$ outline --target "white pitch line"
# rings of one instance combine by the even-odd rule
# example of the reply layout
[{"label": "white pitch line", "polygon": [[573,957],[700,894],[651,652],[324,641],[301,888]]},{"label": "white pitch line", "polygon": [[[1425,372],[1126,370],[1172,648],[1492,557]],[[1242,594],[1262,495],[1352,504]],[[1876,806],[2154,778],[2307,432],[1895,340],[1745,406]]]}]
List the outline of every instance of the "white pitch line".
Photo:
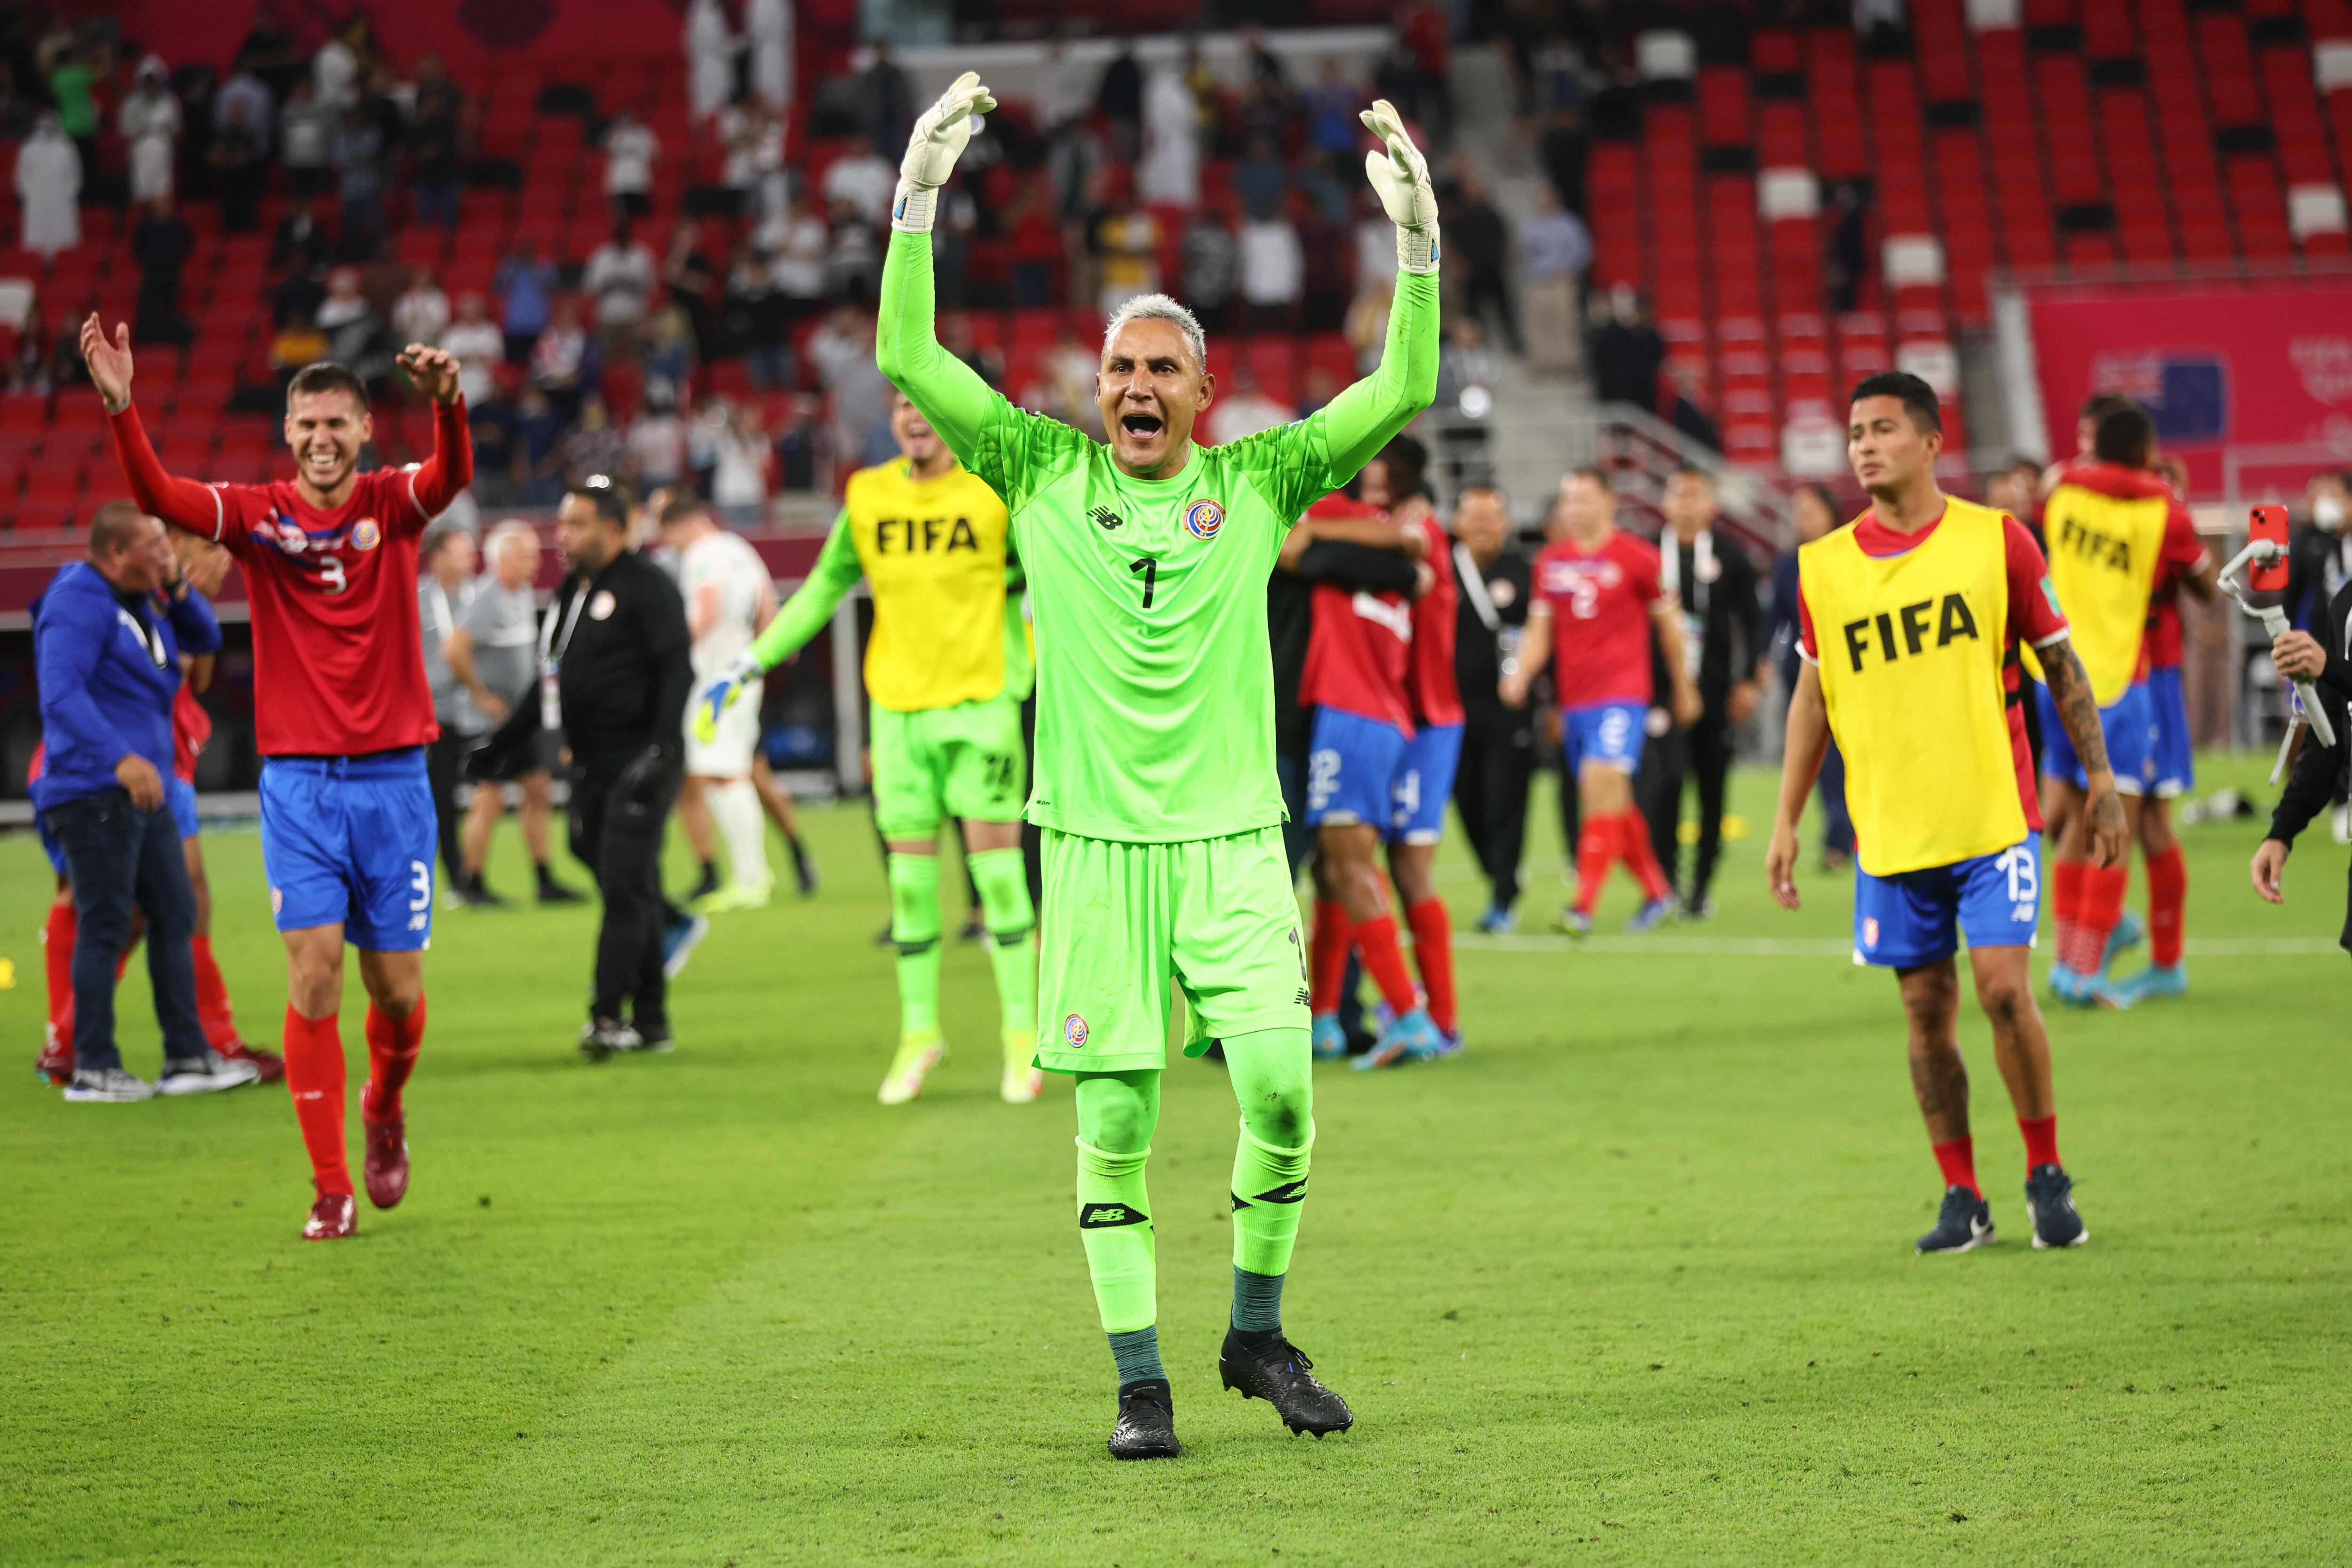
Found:
[{"label": "white pitch line", "polygon": [[[1492,936],[1461,931],[1454,936],[1455,946],[1464,950],[1521,953],[1582,952],[1608,955],[1852,958],[1853,943],[1828,939],[1598,935],[1586,939],[1537,935]],[[2337,943],[2320,938],[2189,938],[2184,942],[2185,954],[2197,957],[2322,955],[2342,951]]]}]

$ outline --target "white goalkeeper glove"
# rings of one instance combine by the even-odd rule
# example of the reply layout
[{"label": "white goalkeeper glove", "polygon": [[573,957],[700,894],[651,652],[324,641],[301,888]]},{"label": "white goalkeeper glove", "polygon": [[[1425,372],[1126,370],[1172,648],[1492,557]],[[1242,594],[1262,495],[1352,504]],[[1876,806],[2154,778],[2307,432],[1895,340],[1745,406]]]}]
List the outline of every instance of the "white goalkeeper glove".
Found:
[{"label": "white goalkeeper glove", "polygon": [[1398,232],[1397,242],[1400,269],[1415,273],[1435,273],[1439,268],[1439,236],[1437,206],[1425,158],[1405,132],[1401,117],[1390,100],[1378,100],[1360,116],[1364,125],[1385,143],[1385,152],[1368,152],[1364,162],[1367,175]]},{"label": "white goalkeeper glove", "polygon": [[740,697],[749,683],[764,676],[765,668],[752,653],[747,652],[739,656],[702,694],[697,705],[694,725],[697,740],[708,744],[717,739],[717,727],[722,712]]},{"label": "white goalkeeper glove", "polygon": [[992,111],[997,103],[974,71],[965,71],[917,120],[904,157],[893,207],[892,227],[908,233],[929,233],[932,228],[937,189],[946,183],[971,135],[973,117]]}]

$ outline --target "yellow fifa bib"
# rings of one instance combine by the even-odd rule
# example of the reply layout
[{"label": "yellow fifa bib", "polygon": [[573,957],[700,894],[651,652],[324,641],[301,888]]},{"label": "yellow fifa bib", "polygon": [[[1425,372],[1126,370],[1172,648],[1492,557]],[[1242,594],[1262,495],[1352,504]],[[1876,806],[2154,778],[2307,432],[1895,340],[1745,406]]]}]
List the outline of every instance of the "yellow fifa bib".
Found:
[{"label": "yellow fifa bib", "polygon": [[2124,697],[2137,669],[2155,570],[2163,542],[2170,503],[2166,497],[2117,498],[2072,483],[2061,483],[2048,498],[2043,518],[2052,586],[2071,626],[2073,645],[2088,676],[2095,701],[2104,709]]},{"label": "yellow fifa bib", "polygon": [[854,473],[846,487],[845,504],[856,550],[872,592],[876,617],[864,665],[866,687],[876,703],[897,711],[917,711],[994,698],[1006,689],[1007,624],[1005,567],[1009,517],[1002,500],[980,479],[960,467],[935,481],[912,481],[906,460],[900,459]]},{"label": "yellow fifa bib", "polygon": [[2008,721],[2002,672],[2008,611],[2003,513],[1949,497],[1944,519],[1918,546],[1899,556],[1874,559],[1858,547],[1852,529],[1841,529],[1799,550],[1801,583],[1816,638],[1821,681],[1832,733],[1845,759],[1847,799],[1862,867],[1883,878],[2005,850],[2027,837]]}]

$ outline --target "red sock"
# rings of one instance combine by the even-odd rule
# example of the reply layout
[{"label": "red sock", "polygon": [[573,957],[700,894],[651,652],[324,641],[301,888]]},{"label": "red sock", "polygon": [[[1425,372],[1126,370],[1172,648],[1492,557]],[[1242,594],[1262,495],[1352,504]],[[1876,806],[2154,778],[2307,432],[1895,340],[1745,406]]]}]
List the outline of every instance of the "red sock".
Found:
[{"label": "red sock", "polygon": [[363,1025],[371,1062],[370,1077],[362,1091],[362,1114],[383,1121],[402,1114],[401,1091],[413,1071],[425,1026],[425,1001],[421,993],[415,1007],[405,1018],[397,1020],[380,1011],[372,1001]]},{"label": "red sock", "polygon": [[1933,1145],[1932,1151],[1947,1185],[1965,1187],[1980,1199],[1982,1194],[1978,1184],[1973,1160],[1973,1137],[1964,1136],[1946,1142]]},{"label": "red sock", "polygon": [[1318,1015],[1337,1012],[1349,949],[1349,922],[1341,904],[1318,899],[1316,903],[1310,953],[1311,1011]]},{"label": "red sock", "polygon": [[1407,914],[1414,942],[1414,959],[1428,996],[1428,1005],[1433,1021],[1449,1035],[1455,1031],[1457,1023],[1456,1002],[1452,963],[1450,916],[1444,900],[1433,897],[1410,906]]},{"label": "red sock", "polygon": [[198,935],[191,939],[200,1022],[208,1043],[216,1051],[236,1043],[238,1037],[224,981],[214,956],[209,936]]},{"label": "red sock", "polygon": [[2052,866],[2052,900],[2054,951],[2057,963],[2070,968],[2075,946],[2075,930],[2080,919],[2084,862],[2062,860]]},{"label": "red sock", "polygon": [[2024,1142],[2029,1173],[2038,1166],[2060,1164],[2056,1131],[2056,1115],[2032,1120],[2020,1118],[2018,1123]]},{"label": "red sock", "polygon": [[347,1158],[344,1134],[347,1073],[337,1016],[310,1020],[289,1005],[284,1037],[286,1078],[319,1188],[322,1194],[350,1195],[353,1191]]},{"label": "red sock", "polygon": [[1628,808],[1619,815],[1619,828],[1625,862],[1642,885],[1646,899],[1654,900],[1666,896],[1672,889],[1656,857],[1646,820],[1637,809]]},{"label": "red sock", "polygon": [[1391,1010],[1401,1016],[1419,1005],[1412,977],[1402,955],[1394,918],[1385,914],[1354,925],[1352,936],[1365,971],[1370,975]]},{"label": "red sock", "polygon": [[1596,904],[1613,864],[1621,854],[1619,820],[1613,816],[1591,816],[1586,819],[1580,840],[1578,855],[1578,895],[1575,907],[1579,912],[1590,916]]},{"label": "red sock", "polygon": [[71,1040],[74,1016],[74,1004],[71,972],[78,923],[77,910],[71,902],[53,902],[43,932],[48,1022],[55,1037],[63,1040]]},{"label": "red sock", "polygon": [[2149,906],[2148,926],[2151,963],[2161,968],[2178,964],[2181,957],[2187,872],[2179,846],[2176,843],[2161,854],[2146,858]]},{"label": "red sock", "polygon": [[2108,938],[2119,921],[2128,882],[2128,872],[2122,865],[2096,868],[2085,864],[2083,873],[2081,917],[2075,928],[2076,948],[2069,967],[2086,976],[2099,972]]}]

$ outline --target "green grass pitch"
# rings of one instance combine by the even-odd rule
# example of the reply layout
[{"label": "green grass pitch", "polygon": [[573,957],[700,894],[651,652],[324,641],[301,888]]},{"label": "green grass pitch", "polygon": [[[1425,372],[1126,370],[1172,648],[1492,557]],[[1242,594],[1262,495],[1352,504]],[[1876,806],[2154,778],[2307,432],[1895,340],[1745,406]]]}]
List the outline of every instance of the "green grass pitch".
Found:
[{"label": "green grass pitch", "polygon": [[[2191,829],[2191,995],[2126,1015],[2053,1013],[2063,1141],[2094,1240],[2064,1255],[2028,1247],[2020,1144],[1972,1003],[1962,1023],[1975,1073],[1979,1157],[2004,1241],[1961,1258],[1914,1258],[1939,1193],[1908,1089],[1892,981],[1841,957],[1851,908],[1842,881],[1811,874],[1801,916],[1769,908],[1757,835],[1731,845],[1716,922],[1573,951],[1549,938],[1463,944],[1466,1057],[1380,1076],[1319,1069],[1318,1163],[1287,1305],[1290,1330],[1358,1412],[1353,1432],[1317,1444],[1218,1388],[1234,1107],[1217,1068],[1173,1066],[1153,1165],[1162,1321],[1185,1457],[1131,1468],[1105,1456],[1112,1377],[1072,1222],[1072,1120],[1066,1080],[1024,1109],[997,1102],[993,1000],[980,952],[950,951],[944,993],[954,1056],[912,1107],[873,1103],[895,1029],[884,886],[865,816],[853,807],[808,814],[827,880],[819,899],[722,918],[678,990],[677,1055],[588,1068],[574,1055],[593,911],[444,913],[427,969],[431,1030],[410,1096],[413,1193],[347,1245],[300,1244],[308,1172],[282,1089],[128,1107],[68,1107],[33,1083],[47,871],[28,838],[0,843],[11,990],[0,994],[0,1563],[1287,1563],[2343,1562],[2352,1558],[2352,1238],[2346,959],[2334,950],[2346,853],[2316,833],[2290,867],[2286,909],[2258,905],[2245,883],[2254,822]],[[247,1033],[274,1044],[285,998],[254,833],[210,835],[219,949]],[[1557,900],[1557,827],[1538,826],[1525,915],[1538,927]],[[127,1058],[152,1074],[157,1041],[141,970],[124,986]],[[1484,890],[1450,847],[1446,884],[1465,926]],[[1761,826],[1771,781],[1743,773],[1734,806]],[[364,1067],[355,977],[344,1022],[355,1097]],[[493,880],[525,886],[510,826]],[[1605,931],[1632,907],[1622,879],[1602,909]]]}]

